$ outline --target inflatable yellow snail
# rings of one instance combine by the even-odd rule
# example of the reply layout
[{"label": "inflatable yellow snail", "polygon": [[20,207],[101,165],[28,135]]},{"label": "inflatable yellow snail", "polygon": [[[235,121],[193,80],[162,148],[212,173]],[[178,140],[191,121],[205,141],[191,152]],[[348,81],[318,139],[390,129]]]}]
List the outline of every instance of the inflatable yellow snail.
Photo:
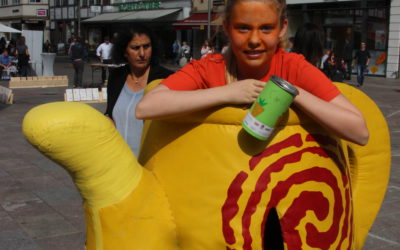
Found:
[{"label": "inflatable yellow snail", "polygon": [[386,122],[376,105],[362,92],[350,86],[337,83],[343,94],[355,104],[365,115],[370,133],[369,143],[362,147],[337,138],[325,131],[297,109],[291,109],[277,127],[276,134],[267,142],[258,141],[242,130],[241,123],[247,110],[230,107],[217,108],[170,120],[146,122],[139,163],[110,120],[88,105],[77,103],[50,103],[33,108],[26,116],[23,123],[23,131],[28,141],[44,154],[64,167],[71,175],[84,200],[87,231],[86,250],[130,249],[149,250],[278,249],[279,243],[286,249],[361,249],[382,202],[388,182],[390,166],[390,142]]}]

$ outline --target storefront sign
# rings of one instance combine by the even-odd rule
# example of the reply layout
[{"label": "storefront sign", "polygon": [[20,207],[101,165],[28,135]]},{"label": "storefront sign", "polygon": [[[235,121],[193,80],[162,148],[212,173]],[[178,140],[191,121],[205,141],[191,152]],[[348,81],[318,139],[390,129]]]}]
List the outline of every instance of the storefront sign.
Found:
[{"label": "storefront sign", "polygon": [[46,17],[47,15],[47,10],[45,9],[37,9],[36,12],[36,16]]},{"label": "storefront sign", "polygon": [[161,7],[161,2],[157,1],[148,1],[146,2],[140,2],[132,3],[122,4],[118,6],[120,12],[121,11],[128,11],[145,10],[160,9]]}]

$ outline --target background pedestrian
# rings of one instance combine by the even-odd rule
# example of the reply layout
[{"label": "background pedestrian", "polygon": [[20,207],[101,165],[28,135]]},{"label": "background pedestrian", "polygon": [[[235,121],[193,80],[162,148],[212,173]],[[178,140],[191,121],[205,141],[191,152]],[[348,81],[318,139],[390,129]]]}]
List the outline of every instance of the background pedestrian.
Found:
[{"label": "background pedestrian", "polygon": [[352,66],[353,52],[353,48],[352,44],[348,38],[345,39],[345,44],[343,50],[343,54],[342,56],[345,63],[345,70],[344,79],[349,80],[351,80]]},{"label": "background pedestrian", "polygon": [[15,50],[18,61],[18,65],[19,75],[23,77],[25,77],[28,75],[29,63],[30,57],[29,53],[28,48],[25,43],[25,38],[26,37],[22,36],[17,40],[16,52]]},{"label": "background pedestrian", "polygon": [[[366,48],[366,42],[362,41],[360,47],[360,49],[356,51],[354,58],[355,62],[356,60],[357,70],[357,77],[358,87],[362,86],[364,81],[364,75],[367,70],[369,63],[371,57],[369,52]],[[353,61],[353,65],[354,67],[354,63]]]},{"label": "background pedestrian", "polygon": [[83,83],[84,61],[88,57],[88,53],[85,47],[81,44],[80,39],[81,38],[75,37],[73,39],[73,45],[71,46],[69,52],[70,50],[69,56],[71,60],[74,70],[74,88],[77,87],[83,87]]},{"label": "background pedestrian", "polygon": [[201,58],[205,57],[206,55],[210,53],[214,53],[214,50],[212,45],[210,41],[209,40],[205,40],[201,48]]},{"label": "background pedestrian", "polygon": [[136,24],[127,31],[118,34],[117,39],[113,48],[113,59],[115,63],[127,63],[126,66],[111,70],[108,81],[107,94],[108,97],[106,114],[113,120],[119,132],[128,144],[136,156],[138,156],[143,125],[143,121],[136,119],[135,114],[136,104],[142,97],[147,84],[156,79],[160,79],[165,78],[173,72],[164,68],[159,65],[159,58],[156,43],[152,32],[149,28],[139,24]]},{"label": "background pedestrian", "polygon": [[[100,60],[101,63],[104,64],[112,64],[111,55],[113,45],[110,41],[110,38],[107,36],[104,37],[104,42],[99,45],[96,50],[96,54]],[[106,67],[102,67],[102,76],[101,74],[102,80],[102,84],[104,84],[107,78],[107,69]]]}]

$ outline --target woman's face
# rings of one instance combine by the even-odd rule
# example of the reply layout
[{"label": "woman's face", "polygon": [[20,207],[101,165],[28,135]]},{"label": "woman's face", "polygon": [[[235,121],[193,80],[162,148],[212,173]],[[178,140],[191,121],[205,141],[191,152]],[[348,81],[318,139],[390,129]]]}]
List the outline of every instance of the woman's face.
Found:
[{"label": "woman's face", "polygon": [[152,53],[151,41],[149,37],[147,35],[143,34],[138,34],[140,35],[135,35],[132,39],[128,44],[125,51],[125,56],[127,59],[131,67],[135,69],[143,69],[147,68],[150,64],[151,57]]},{"label": "woman's face", "polygon": [[284,37],[287,27],[287,19],[280,25],[280,17],[274,5],[265,1],[248,1],[244,2],[239,2],[233,7],[230,19],[224,22],[224,28],[231,41],[231,47],[233,52],[236,57],[238,66],[239,74],[245,77],[250,74],[253,75],[255,70],[262,74],[268,72],[270,65],[271,59],[277,48],[279,43],[279,39]]}]

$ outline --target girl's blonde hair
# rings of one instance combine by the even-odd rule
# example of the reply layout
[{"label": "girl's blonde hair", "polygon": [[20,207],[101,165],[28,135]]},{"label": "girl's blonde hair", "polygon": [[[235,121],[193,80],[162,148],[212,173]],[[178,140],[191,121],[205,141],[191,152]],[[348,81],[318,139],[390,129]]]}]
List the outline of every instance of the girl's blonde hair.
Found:
[{"label": "girl's blonde hair", "polygon": [[[241,2],[260,1],[260,2],[273,3],[279,13],[280,19],[280,25],[282,25],[287,18],[287,9],[286,0],[227,0],[225,9],[223,15],[224,22],[228,24],[230,20],[233,9],[235,5]],[[237,81],[237,65],[235,56],[232,51],[230,45],[228,49],[224,55],[226,63],[226,78],[227,84]],[[279,42],[278,46],[281,48],[285,48],[287,37],[283,37]]]}]

